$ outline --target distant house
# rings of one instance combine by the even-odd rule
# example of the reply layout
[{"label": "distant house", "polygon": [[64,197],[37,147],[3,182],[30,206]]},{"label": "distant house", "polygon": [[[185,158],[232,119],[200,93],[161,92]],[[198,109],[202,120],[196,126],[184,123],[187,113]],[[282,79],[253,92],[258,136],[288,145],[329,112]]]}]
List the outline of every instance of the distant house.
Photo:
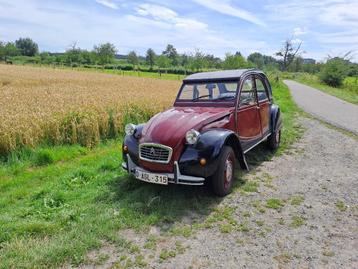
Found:
[{"label": "distant house", "polygon": [[304,58],[303,61],[304,64],[315,64],[316,62],[316,60],[311,58]]}]

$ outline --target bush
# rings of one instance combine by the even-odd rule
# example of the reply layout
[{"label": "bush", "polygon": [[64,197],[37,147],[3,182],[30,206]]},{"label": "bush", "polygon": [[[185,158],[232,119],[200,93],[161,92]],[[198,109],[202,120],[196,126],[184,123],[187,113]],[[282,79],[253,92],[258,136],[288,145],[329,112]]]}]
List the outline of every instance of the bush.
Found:
[{"label": "bush", "polygon": [[324,66],[319,76],[322,81],[323,82],[328,85],[334,87],[338,87],[342,85],[344,79],[346,78],[347,74],[347,62],[343,59],[337,57],[329,60],[327,62]]}]

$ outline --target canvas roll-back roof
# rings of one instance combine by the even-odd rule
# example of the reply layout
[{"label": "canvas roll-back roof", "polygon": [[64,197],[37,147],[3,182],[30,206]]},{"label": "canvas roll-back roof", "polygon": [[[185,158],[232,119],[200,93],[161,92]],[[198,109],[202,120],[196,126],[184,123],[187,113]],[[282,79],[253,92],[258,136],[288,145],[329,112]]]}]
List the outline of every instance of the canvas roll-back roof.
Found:
[{"label": "canvas roll-back roof", "polygon": [[182,81],[187,82],[207,81],[220,80],[226,80],[224,81],[233,80],[237,80],[241,78],[241,76],[248,72],[253,71],[257,73],[262,73],[262,71],[255,69],[238,69],[234,70],[226,70],[222,71],[206,72],[196,73],[188,76]]}]

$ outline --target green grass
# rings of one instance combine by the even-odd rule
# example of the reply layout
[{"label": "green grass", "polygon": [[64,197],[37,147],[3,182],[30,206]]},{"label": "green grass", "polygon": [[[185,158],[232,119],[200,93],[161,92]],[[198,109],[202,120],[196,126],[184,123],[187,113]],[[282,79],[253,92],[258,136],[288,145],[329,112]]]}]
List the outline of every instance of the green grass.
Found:
[{"label": "green grass", "polygon": [[293,216],[292,219],[290,226],[290,227],[295,228],[297,228],[305,224],[305,219],[303,217],[299,216]]},{"label": "green grass", "polygon": [[[142,183],[128,176],[120,169],[121,157],[120,149],[121,140],[113,140],[101,144],[93,149],[87,149],[77,145],[69,146],[43,147],[36,149],[25,149],[12,153],[6,162],[0,162],[0,268],[56,268],[66,263],[77,265],[84,262],[86,253],[90,250],[101,247],[106,241],[120,248],[126,248],[135,252],[138,257],[137,261],[131,261],[142,267],[143,263],[140,251],[120,236],[120,229],[132,229],[146,231],[151,225],[172,226],[190,213],[206,216],[215,210],[206,222],[224,221],[244,232],[250,231],[246,223],[237,225],[233,217],[236,208],[217,208],[221,199],[214,196],[207,188],[170,185],[166,187]],[[282,138],[282,147],[277,152],[284,152],[302,133],[302,129],[294,122],[298,111],[291,98],[288,89],[280,82],[275,86],[274,93],[276,101],[280,104],[283,114],[284,126]],[[250,165],[253,166],[273,155],[262,146],[252,152]],[[193,230],[184,225],[182,228],[172,228],[172,233],[190,237]],[[165,259],[172,254],[163,252],[160,258]],[[153,240],[148,240],[148,248],[153,247]]]},{"label": "green grass", "polygon": [[343,201],[337,201],[335,204],[337,209],[342,212],[346,211],[347,209],[347,207]]},{"label": "green grass", "polygon": [[[111,74],[116,74],[126,76],[132,76],[150,78],[162,79],[173,80],[181,80],[187,76],[183,75],[174,74],[164,73],[149,72],[135,71],[126,71],[112,70],[108,70],[104,69],[104,70],[99,69],[98,71]],[[81,70],[83,69],[78,69]]]},{"label": "green grass", "polygon": [[318,89],[326,93],[346,101],[354,104],[358,104],[358,82],[356,82],[356,78],[350,77],[346,78],[342,87],[338,88],[333,87],[326,85],[320,81],[317,77],[317,76],[312,75],[302,74],[295,77],[294,76],[294,80]]},{"label": "green grass", "polygon": [[284,206],[284,202],[282,200],[275,198],[271,198],[266,201],[266,207],[269,208],[278,210],[282,208]]},{"label": "green grass", "polygon": [[[103,239],[120,245],[124,240],[118,236],[118,230],[125,228],[131,228],[141,230],[161,222],[173,222],[190,210],[200,213],[205,213],[208,207],[217,200],[208,191],[201,188],[186,188],[179,186],[171,186],[164,188],[159,186],[141,183],[124,175],[119,168],[120,158],[120,141],[104,144],[84,154],[68,159],[64,158],[42,167],[32,167],[31,162],[25,163],[14,174],[12,165],[7,164],[1,165],[2,175],[0,181],[1,196],[0,201],[0,225],[1,229],[0,240],[0,268],[23,267],[56,267],[67,261],[77,264],[83,262],[84,255],[89,249],[99,247]],[[104,163],[117,170],[103,169]],[[152,198],[158,196],[157,202],[148,205]]]},{"label": "green grass", "polygon": [[291,197],[291,205],[292,205],[296,206],[301,205],[304,200],[304,197],[299,195],[297,196],[295,196]]},{"label": "green grass", "polygon": [[[97,72],[110,74],[114,74],[124,76],[131,76],[147,78],[163,79],[168,80],[181,80],[185,77],[187,77],[185,75],[173,74],[163,72],[163,73],[154,72],[132,71],[134,70],[129,71],[125,70],[117,70],[98,68],[90,68],[78,67],[58,66],[54,67],[43,65],[49,68],[62,69],[68,70],[72,70],[88,72]],[[34,67],[43,68],[39,65],[33,64],[35,65],[30,65]]]}]

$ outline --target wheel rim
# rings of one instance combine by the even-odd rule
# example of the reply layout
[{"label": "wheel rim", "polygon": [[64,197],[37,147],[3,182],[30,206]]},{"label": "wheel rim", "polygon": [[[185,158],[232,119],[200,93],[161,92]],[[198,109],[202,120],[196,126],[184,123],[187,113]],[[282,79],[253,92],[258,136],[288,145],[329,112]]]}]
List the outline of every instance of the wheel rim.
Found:
[{"label": "wheel rim", "polygon": [[228,190],[230,186],[232,180],[233,174],[233,162],[230,156],[229,155],[225,163],[224,181],[224,186],[225,190]]}]

